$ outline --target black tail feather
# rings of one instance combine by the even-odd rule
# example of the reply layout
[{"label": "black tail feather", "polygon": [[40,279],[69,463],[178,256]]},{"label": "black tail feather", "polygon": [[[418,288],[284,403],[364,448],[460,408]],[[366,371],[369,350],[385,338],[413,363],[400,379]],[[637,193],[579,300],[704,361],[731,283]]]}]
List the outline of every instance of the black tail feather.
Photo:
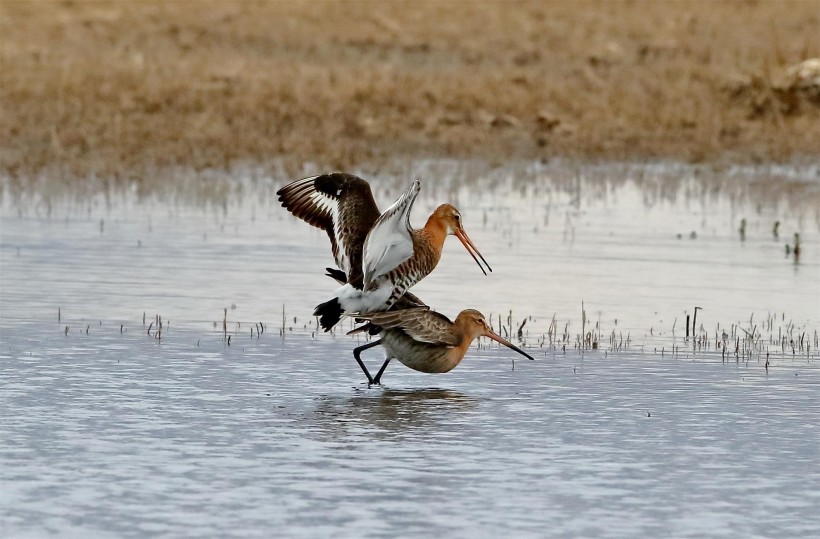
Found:
[{"label": "black tail feather", "polygon": [[320,320],[320,324],[325,331],[329,331],[340,321],[343,311],[338,299],[337,297],[320,304],[316,307],[313,313],[314,316],[318,316]]},{"label": "black tail feather", "polygon": [[328,267],[326,270],[327,271],[326,275],[334,279],[338,282],[343,285],[347,283],[347,277],[344,271],[337,269]]}]

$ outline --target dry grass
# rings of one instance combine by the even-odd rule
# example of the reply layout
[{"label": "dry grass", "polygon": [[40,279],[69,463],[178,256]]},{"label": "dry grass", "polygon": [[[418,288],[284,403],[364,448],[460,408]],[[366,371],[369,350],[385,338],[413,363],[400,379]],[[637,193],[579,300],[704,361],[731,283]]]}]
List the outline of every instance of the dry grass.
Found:
[{"label": "dry grass", "polygon": [[0,17],[2,43],[0,169],[19,177],[52,169],[75,175],[138,176],[162,166],[230,168],[239,164],[282,162],[295,166],[308,161],[336,169],[398,157],[481,157],[493,164],[516,158],[576,157],[581,158],[781,161],[818,154],[820,111],[816,94],[776,84],[788,66],[820,54],[820,2],[541,2],[535,3],[443,2],[147,2],[28,2],[1,0]]}]

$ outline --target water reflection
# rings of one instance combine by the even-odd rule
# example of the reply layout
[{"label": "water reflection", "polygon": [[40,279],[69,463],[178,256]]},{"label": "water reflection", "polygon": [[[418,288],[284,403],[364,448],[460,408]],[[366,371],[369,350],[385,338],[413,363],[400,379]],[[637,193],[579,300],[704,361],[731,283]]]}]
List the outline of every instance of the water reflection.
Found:
[{"label": "water reflection", "polygon": [[351,397],[343,398],[326,396],[321,397],[309,421],[316,424],[323,436],[334,438],[356,434],[363,428],[367,429],[368,435],[385,436],[390,437],[427,429],[434,430],[441,421],[453,422],[453,416],[474,410],[479,406],[481,399],[448,389],[430,388],[405,390],[372,388],[359,390]]},{"label": "water reflection", "polygon": [[[641,163],[578,163],[562,161],[509,162],[502,167],[491,168],[479,161],[435,159],[395,163],[391,166],[347,171],[368,178],[378,203],[385,204],[393,201],[412,178],[419,178],[423,184],[422,196],[459,202],[459,198],[490,192],[499,196],[535,197],[541,202],[558,202],[577,208],[593,203],[616,199],[619,189],[638,188],[643,204],[649,208],[666,203],[704,207],[726,199],[734,210],[746,209],[758,215],[768,207],[780,206],[795,214],[804,214],[816,220],[820,214],[820,168],[817,164],[740,166],[691,165],[671,162]],[[275,168],[264,171],[255,169],[239,170],[229,175],[216,171],[173,170],[164,175],[120,181],[108,181],[97,178],[67,182],[62,179],[46,176],[28,179],[0,176],[0,201],[4,212],[55,217],[71,212],[77,214],[116,210],[126,201],[144,206],[167,204],[176,207],[191,206],[224,215],[249,208],[279,211],[275,190],[293,179],[328,172],[308,165],[299,173]]]},{"label": "water reflection", "polygon": [[[572,353],[497,376],[494,362],[468,362],[454,373],[433,378],[395,369],[390,384],[441,384],[417,389],[365,388],[349,354],[350,342],[332,338],[236,336],[231,347],[214,337],[195,345],[202,333],[174,325],[161,345],[142,331],[124,332],[106,325],[65,335],[41,323],[2,334],[0,373],[4,394],[0,465],[4,502],[15,511],[0,517],[4,537],[87,536],[268,536],[273,529],[292,536],[360,536],[362,529],[379,536],[495,536],[540,537],[547,528],[560,537],[618,535],[628,537],[812,536],[804,525],[815,520],[820,409],[816,397],[820,374],[817,362],[794,358],[766,370],[761,362],[689,361],[688,355]],[[772,513],[754,508],[781,507]]]},{"label": "water reflection", "polygon": [[[389,204],[412,177],[420,177],[424,184],[411,221],[419,225],[429,211],[444,200],[457,205],[496,272],[486,277],[477,275],[469,257],[445,255],[436,271],[413,290],[429,304],[450,317],[467,307],[477,308],[510,334],[521,330],[527,343],[550,344],[557,337],[570,348],[592,329],[601,339],[645,345],[648,339],[686,334],[685,322],[695,305],[705,309],[696,330],[712,338],[740,325],[751,333],[757,320],[777,318],[772,337],[788,332],[815,336],[820,290],[820,184],[817,166],[724,168],[667,164],[619,164],[517,163],[491,170],[472,162],[420,161],[384,171],[351,170],[371,180],[379,205]],[[129,186],[94,181],[72,185],[44,180],[25,184],[2,180],[2,239],[0,251],[3,325],[49,320],[62,308],[63,326],[85,327],[86,320],[115,320],[128,326],[147,312],[183,324],[222,322],[226,307],[229,321],[247,327],[261,322],[274,332],[285,328],[317,335],[311,309],[336,287],[322,271],[332,263],[325,234],[289,216],[276,202],[275,189],[294,177],[281,171],[263,175],[256,171],[236,178],[210,173],[202,177]],[[802,247],[800,258],[793,256],[796,232]],[[30,275],[38,275],[38,287],[30,287]],[[443,249],[460,249],[448,241]],[[743,242],[738,231],[744,221]]]}]

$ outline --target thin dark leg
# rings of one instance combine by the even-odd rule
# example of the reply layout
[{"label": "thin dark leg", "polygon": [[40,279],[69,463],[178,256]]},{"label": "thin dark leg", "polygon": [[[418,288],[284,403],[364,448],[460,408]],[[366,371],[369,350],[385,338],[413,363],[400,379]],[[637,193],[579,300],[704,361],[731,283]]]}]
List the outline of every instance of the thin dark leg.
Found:
[{"label": "thin dark leg", "polygon": [[374,380],[360,357],[360,353],[365,350],[375,347],[381,343],[381,339],[379,339],[366,344],[365,344],[354,349],[353,352],[355,358],[362,370],[366,376],[369,384],[373,384]]},{"label": "thin dark leg", "polygon": [[375,378],[373,383],[378,384],[380,384],[380,381],[381,377],[392,358],[388,358],[384,363],[378,372]]}]

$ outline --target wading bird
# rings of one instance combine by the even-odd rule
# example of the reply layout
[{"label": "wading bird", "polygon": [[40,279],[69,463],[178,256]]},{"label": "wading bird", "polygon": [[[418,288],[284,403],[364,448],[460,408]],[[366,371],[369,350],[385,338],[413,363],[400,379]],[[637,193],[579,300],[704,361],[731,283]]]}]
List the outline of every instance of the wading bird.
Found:
[{"label": "wading bird", "polygon": [[[364,332],[378,333],[381,338],[354,349],[353,354],[371,384],[378,384],[387,366],[392,359],[397,359],[409,368],[426,373],[443,373],[452,370],[461,362],[473,340],[478,337],[485,336],[500,343],[533,360],[531,356],[497,334],[490,328],[482,314],[475,309],[462,310],[453,322],[443,315],[425,306],[375,313],[355,314],[356,319],[368,320],[368,324],[352,330],[349,334]],[[374,378],[370,374],[360,356],[361,352],[380,344],[386,351],[386,360]]]},{"label": "wading bird", "polygon": [[332,299],[318,305],[314,312],[327,332],[339,321],[343,313],[387,311],[411,287],[431,272],[438,263],[446,236],[451,234],[457,237],[486,275],[482,262],[492,270],[465,232],[460,212],[450,204],[442,204],[431,214],[423,228],[413,229],[409,221],[411,208],[420,190],[420,184],[417,180],[383,213],[379,212],[369,185],[365,180],[349,174],[333,173],[297,180],[280,189],[277,194],[282,205],[297,217],[327,232],[330,239],[333,255],[339,270],[327,269],[332,277],[345,279],[347,283],[335,291]]}]

